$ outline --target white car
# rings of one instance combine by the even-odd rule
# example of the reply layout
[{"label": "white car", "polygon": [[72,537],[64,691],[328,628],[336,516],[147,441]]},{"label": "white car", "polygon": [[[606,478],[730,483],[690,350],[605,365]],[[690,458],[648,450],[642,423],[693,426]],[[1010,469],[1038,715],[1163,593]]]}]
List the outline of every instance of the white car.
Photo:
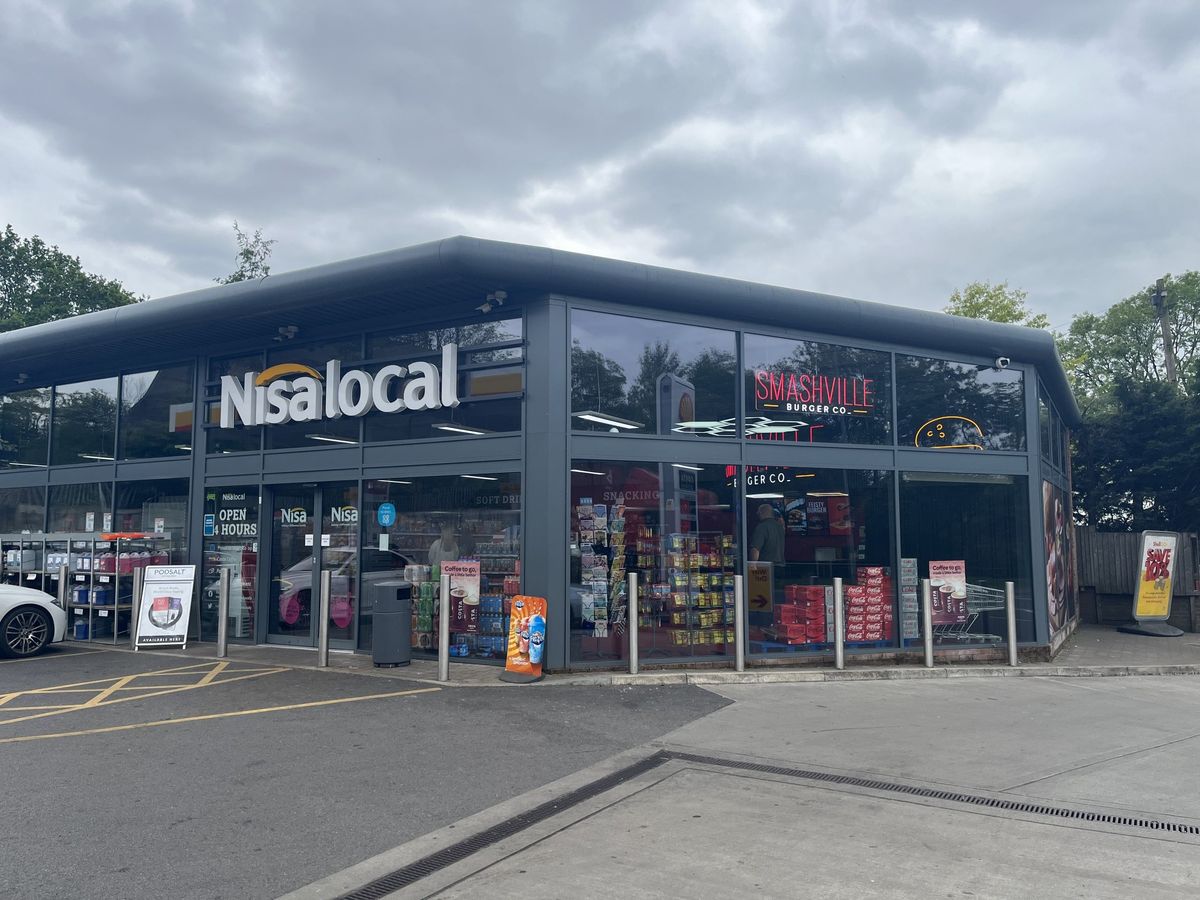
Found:
[{"label": "white car", "polygon": [[20,586],[0,584],[0,657],[11,657],[22,658],[32,656],[42,651],[51,643],[64,641],[67,629],[67,616],[54,597],[40,591]]}]

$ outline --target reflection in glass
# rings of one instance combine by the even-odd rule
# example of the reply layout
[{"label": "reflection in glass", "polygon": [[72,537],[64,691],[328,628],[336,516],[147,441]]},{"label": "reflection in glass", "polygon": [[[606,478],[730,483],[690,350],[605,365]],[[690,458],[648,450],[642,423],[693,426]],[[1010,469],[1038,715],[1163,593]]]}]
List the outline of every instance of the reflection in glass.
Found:
[{"label": "reflection in glass", "polygon": [[570,659],[576,662],[614,662],[627,659],[630,615],[627,576],[631,570],[639,574],[636,618],[639,635],[639,658],[648,662],[734,654],[733,609],[734,576],[740,571],[738,511],[731,479],[722,465],[609,462],[576,459],[571,468],[570,553]]},{"label": "reflection in glass", "polygon": [[[261,445],[261,426],[246,427],[239,422],[236,427],[231,429],[209,428],[207,432],[207,453],[227,453],[259,450]],[[247,372],[261,372],[265,367],[262,353],[212,360],[209,369],[209,382],[219,382],[224,375],[241,379]],[[220,386],[210,386],[208,396],[213,399],[206,404],[207,421],[212,427],[220,424]]]},{"label": "reflection in glass", "polygon": [[331,640],[353,640],[354,618],[357,614],[359,508],[357,483],[340,483],[323,485],[323,496],[321,568],[331,572],[331,589],[329,613],[329,635]]},{"label": "reflection in glass", "polygon": [[43,530],[46,500],[46,489],[43,485],[0,489],[0,533],[39,532]]},{"label": "reflection in glass", "polygon": [[1005,581],[1015,582],[1018,634],[1020,641],[1032,641],[1034,633],[1027,481],[1023,476],[907,472],[902,475],[900,486],[902,557],[916,558],[920,578],[939,578],[930,568],[930,562],[964,562],[966,594],[963,606],[949,609],[934,596],[934,641],[942,645],[986,644],[996,646],[1003,642],[1006,631],[1004,601]]},{"label": "reflection in glass", "polygon": [[258,485],[213,487],[206,491],[205,514],[212,516],[212,524],[205,527],[200,617],[202,634],[216,635],[219,613],[219,581],[222,568],[231,571],[227,634],[231,640],[253,640],[258,563],[260,490]]},{"label": "reflection in glass", "polygon": [[275,488],[272,515],[271,570],[267,614],[267,637],[283,643],[310,645],[313,634],[312,612],[315,596],[314,536],[315,492],[311,484]]},{"label": "reflection in glass", "polygon": [[1025,450],[1023,371],[1014,369],[1003,369],[930,358],[896,355],[899,438],[900,446],[948,450]]},{"label": "reflection in glass", "polygon": [[191,452],[193,419],[193,365],[122,375],[119,458],[132,459],[186,455]]},{"label": "reflection in glass", "polygon": [[[337,418],[324,417],[314,422],[295,422],[272,425],[266,429],[266,449],[335,447],[358,444],[361,418],[350,416],[342,416]],[[286,363],[309,366],[324,374],[328,362],[335,359],[343,362],[343,369],[349,369],[362,360],[361,338],[356,336],[301,346],[286,346],[268,352],[266,363],[268,367]]]},{"label": "reflection in glass", "polygon": [[891,442],[891,364],[890,353],[807,341],[797,341],[749,334],[745,335],[746,384],[746,436],[750,439],[807,443],[887,444]]},{"label": "reflection in glass", "polygon": [[572,311],[571,379],[572,427],[577,430],[676,436],[736,437],[736,344],[733,332],[581,310]]},{"label": "reflection in glass", "polygon": [[50,388],[38,388],[0,396],[0,468],[43,468],[48,464],[47,456],[50,418]]},{"label": "reflection in glass", "polygon": [[111,527],[105,518],[111,515],[112,503],[112,482],[100,482],[50,486],[48,497],[47,530],[53,532],[97,532]]},{"label": "reflection in glass", "polygon": [[54,411],[52,419],[52,465],[80,464],[95,461],[112,461],[115,457],[115,444],[118,380],[114,377],[58,386],[54,389]]}]

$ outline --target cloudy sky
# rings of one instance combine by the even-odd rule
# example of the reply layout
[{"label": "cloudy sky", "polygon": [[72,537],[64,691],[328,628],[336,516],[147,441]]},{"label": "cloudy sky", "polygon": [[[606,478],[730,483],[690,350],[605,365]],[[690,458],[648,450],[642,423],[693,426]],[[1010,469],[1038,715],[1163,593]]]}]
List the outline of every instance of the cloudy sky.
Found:
[{"label": "cloudy sky", "polygon": [[1010,280],[1059,326],[1078,310],[1100,310],[1165,273],[1200,267],[1200,4],[1186,0],[1038,0],[863,2],[548,0],[401,2],[67,2],[0,0],[0,216],[23,235],[38,234],[138,293],[155,296],[203,286],[233,269],[232,220],[277,240],[272,267],[278,272],[461,233],[542,245],[926,308],[940,308],[953,288],[975,279]]}]

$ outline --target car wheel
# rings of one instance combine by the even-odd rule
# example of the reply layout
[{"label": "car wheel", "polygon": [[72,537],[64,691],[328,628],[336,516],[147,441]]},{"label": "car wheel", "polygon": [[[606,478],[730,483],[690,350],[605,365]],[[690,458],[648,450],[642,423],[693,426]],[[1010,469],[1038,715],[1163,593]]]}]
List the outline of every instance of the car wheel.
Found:
[{"label": "car wheel", "polygon": [[49,615],[40,609],[28,607],[14,609],[0,621],[0,656],[21,658],[35,655],[43,650],[51,641],[53,626]]}]

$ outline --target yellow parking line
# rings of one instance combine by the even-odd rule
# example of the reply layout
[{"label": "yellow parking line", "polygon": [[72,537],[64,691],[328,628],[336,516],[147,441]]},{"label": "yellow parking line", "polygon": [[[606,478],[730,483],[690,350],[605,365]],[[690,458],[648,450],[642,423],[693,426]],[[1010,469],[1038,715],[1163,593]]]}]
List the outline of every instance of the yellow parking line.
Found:
[{"label": "yellow parking line", "polygon": [[39,660],[54,659],[64,656],[74,656],[110,652],[106,650],[89,650],[83,651],[67,650],[63,649],[53,653],[48,653],[37,656],[21,659],[4,660],[0,661],[0,665],[35,661]]},{"label": "yellow parking line", "polygon": [[202,686],[211,683],[216,676],[227,668],[229,664],[228,660],[217,663],[195,686]]},{"label": "yellow parking line", "polygon": [[67,732],[0,738],[0,744],[27,742],[56,738],[91,735],[138,729],[276,712],[320,707],[361,701],[401,697],[440,691],[440,687],[425,688],[293,704],[247,710],[208,714],[186,717],[103,727]]},{"label": "yellow parking line", "polygon": [[126,685],[137,677],[136,675],[128,675],[114,681],[110,686],[97,693],[83,704],[81,708],[85,708],[94,707],[100,705],[113,693]]}]

